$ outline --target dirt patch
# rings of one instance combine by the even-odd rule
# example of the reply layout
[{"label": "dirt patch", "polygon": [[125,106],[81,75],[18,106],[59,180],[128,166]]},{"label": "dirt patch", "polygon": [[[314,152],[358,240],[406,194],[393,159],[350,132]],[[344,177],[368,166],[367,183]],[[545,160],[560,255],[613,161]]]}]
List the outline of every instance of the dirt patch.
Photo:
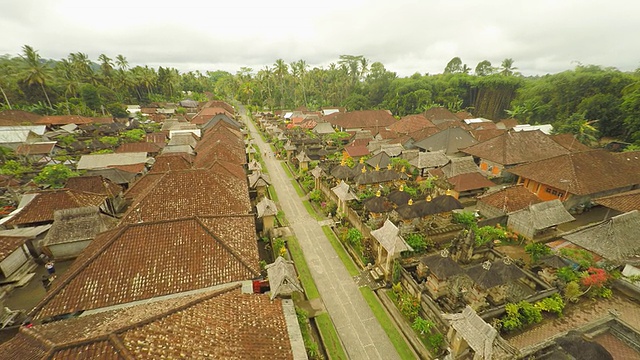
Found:
[{"label": "dirt patch", "polygon": [[506,245],[504,246],[500,246],[493,248],[497,251],[513,259],[522,259],[525,263],[530,264],[531,260],[530,255],[525,252],[523,247],[514,245]]}]

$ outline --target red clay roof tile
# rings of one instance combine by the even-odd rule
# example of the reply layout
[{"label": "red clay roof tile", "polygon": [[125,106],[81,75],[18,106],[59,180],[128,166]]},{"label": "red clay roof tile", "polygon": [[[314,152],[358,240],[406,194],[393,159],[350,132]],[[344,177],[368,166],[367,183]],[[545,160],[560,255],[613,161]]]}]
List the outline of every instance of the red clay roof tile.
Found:
[{"label": "red clay roof tile", "polygon": [[38,319],[83,310],[95,309],[243,280],[250,280],[259,274],[258,253],[254,219],[253,215],[211,217],[204,222],[197,218],[191,218],[126,225],[99,234],[63,275],[56,280],[44,299],[31,312]]}]

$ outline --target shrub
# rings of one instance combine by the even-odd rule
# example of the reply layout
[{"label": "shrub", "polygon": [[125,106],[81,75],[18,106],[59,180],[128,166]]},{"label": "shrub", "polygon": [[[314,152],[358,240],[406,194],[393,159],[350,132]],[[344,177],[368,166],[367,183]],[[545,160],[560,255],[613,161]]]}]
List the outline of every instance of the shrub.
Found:
[{"label": "shrub", "polygon": [[553,313],[560,317],[562,316],[562,313],[565,306],[565,302],[560,295],[556,293],[549,297],[543,299],[535,303],[536,307],[543,311]]},{"label": "shrub", "polygon": [[496,240],[504,241],[506,239],[507,233],[505,230],[501,229],[491,226],[485,226],[475,230],[475,242],[477,246],[481,246]]},{"label": "shrub", "polygon": [[422,335],[430,333],[430,332],[432,328],[435,324],[431,321],[423,318],[419,316],[416,316],[412,324],[412,329]]},{"label": "shrub", "polygon": [[561,268],[556,271],[556,275],[559,279],[565,283],[569,283],[575,281],[579,279],[579,274],[570,267],[566,266]]},{"label": "shrub", "polygon": [[532,262],[536,262],[542,257],[551,253],[551,249],[549,247],[542,243],[535,242],[531,242],[524,247],[525,252],[531,256]]},{"label": "shrub", "polygon": [[139,129],[131,129],[133,130],[128,130],[122,133],[121,136],[122,140],[129,143],[142,141],[146,134],[145,130]]},{"label": "shrub", "polygon": [[578,264],[581,269],[587,269],[595,264],[593,257],[588,251],[581,249],[576,249],[564,248],[560,250],[560,254],[565,257],[569,259],[575,263]]},{"label": "shrub", "polygon": [[104,136],[99,138],[99,141],[107,145],[112,146],[114,147],[118,145],[120,141],[120,138],[113,136]]},{"label": "shrub", "polygon": [[426,250],[429,246],[428,242],[427,242],[422,234],[417,233],[413,233],[405,236],[405,239],[408,245],[412,247],[415,252],[421,252]]},{"label": "shrub", "polygon": [[463,212],[457,213],[453,213],[453,221],[456,223],[464,225],[467,229],[474,227],[475,227],[476,223],[476,218],[474,214],[470,212],[465,211]]},{"label": "shrub", "polygon": [[53,165],[49,165],[44,167],[40,172],[33,180],[36,183],[40,185],[49,185],[54,188],[60,188],[64,186],[66,182],[70,177],[74,177],[79,175],[79,174],[71,170],[62,164],[57,164]]},{"label": "shrub", "polygon": [[411,321],[413,321],[417,317],[420,307],[420,303],[419,299],[415,297],[408,293],[405,292],[400,295],[399,302],[400,310],[403,315]]},{"label": "shrub", "polygon": [[576,302],[581,294],[581,292],[579,284],[575,281],[570,281],[567,285],[564,290],[564,298],[569,301],[574,302]]},{"label": "shrub", "polygon": [[313,202],[318,203],[322,200],[322,192],[319,190],[318,189],[311,191],[309,194],[309,200]]},{"label": "shrub", "polygon": [[586,287],[595,287],[599,288],[604,286],[604,284],[608,281],[609,277],[605,270],[600,268],[593,267],[589,267],[587,271],[584,275],[581,280],[582,285]]},{"label": "shrub", "polygon": [[362,245],[362,241],[363,237],[359,230],[358,230],[354,228],[350,228],[347,232],[345,236],[345,240],[352,246],[355,248],[359,249]]}]

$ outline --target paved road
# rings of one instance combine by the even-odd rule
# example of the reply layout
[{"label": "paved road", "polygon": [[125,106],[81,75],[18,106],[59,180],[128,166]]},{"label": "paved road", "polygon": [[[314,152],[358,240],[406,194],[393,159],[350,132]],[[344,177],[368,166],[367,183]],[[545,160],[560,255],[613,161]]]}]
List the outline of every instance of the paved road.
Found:
[{"label": "paved road", "polygon": [[[281,208],[285,213],[302,249],[313,278],[320,293],[326,309],[333,321],[350,359],[400,359],[398,354],[362,296],[355,281],[349,274],[324,234],[320,225],[308,214],[294,188],[278,160],[270,156],[264,159],[273,185],[278,195]],[[252,122],[246,118],[244,106],[238,109],[244,118],[254,140],[262,153],[271,151],[268,144],[263,141]]]}]

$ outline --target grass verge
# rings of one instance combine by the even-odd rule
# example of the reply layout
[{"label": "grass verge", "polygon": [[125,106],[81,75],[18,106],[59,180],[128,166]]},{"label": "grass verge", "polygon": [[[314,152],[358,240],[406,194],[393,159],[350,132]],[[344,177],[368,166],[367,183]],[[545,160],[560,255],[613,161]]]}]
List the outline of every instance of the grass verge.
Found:
[{"label": "grass verge", "polygon": [[278,203],[278,197],[276,192],[272,185],[268,187],[269,198],[275,202]]},{"label": "grass verge", "polygon": [[294,179],[295,180],[291,180],[292,185],[295,189],[299,197],[303,197],[306,195],[302,189],[299,185],[297,181]]},{"label": "grass verge", "polygon": [[285,162],[281,162],[281,166],[282,166],[285,172],[289,178],[293,178],[293,176],[290,170],[286,164]]},{"label": "grass verge", "polygon": [[305,291],[306,295],[309,300],[315,299],[320,297],[319,293],[316,287],[307,264],[304,257],[301,249],[295,237],[288,237],[287,240],[289,251],[292,257],[297,269],[300,280]]},{"label": "grass verge", "polygon": [[332,246],[345,266],[347,270],[351,276],[357,276],[360,272],[349,255],[344,248],[333,232],[329,226],[326,225],[321,227],[325,235],[329,240]]},{"label": "grass verge", "polygon": [[315,210],[311,204],[308,200],[303,200],[303,204],[310,216],[316,220],[322,220],[322,217],[321,217],[317,214]]},{"label": "grass verge", "polygon": [[398,353],[402,359],[414,359],[415,357],[412,351],[402,335],[395,326],[384,309],[374,293],[369,287],[361,287],[360,290],[365,300],[369,306]]},{"label": "grass verge", "polygon": [[348,359],[341,342],[340,341],[336,330],[328,314],[326,312],[315,317],[316,324],[323,337],[323,342],[325,346],[325,349],[331,359]]}]

